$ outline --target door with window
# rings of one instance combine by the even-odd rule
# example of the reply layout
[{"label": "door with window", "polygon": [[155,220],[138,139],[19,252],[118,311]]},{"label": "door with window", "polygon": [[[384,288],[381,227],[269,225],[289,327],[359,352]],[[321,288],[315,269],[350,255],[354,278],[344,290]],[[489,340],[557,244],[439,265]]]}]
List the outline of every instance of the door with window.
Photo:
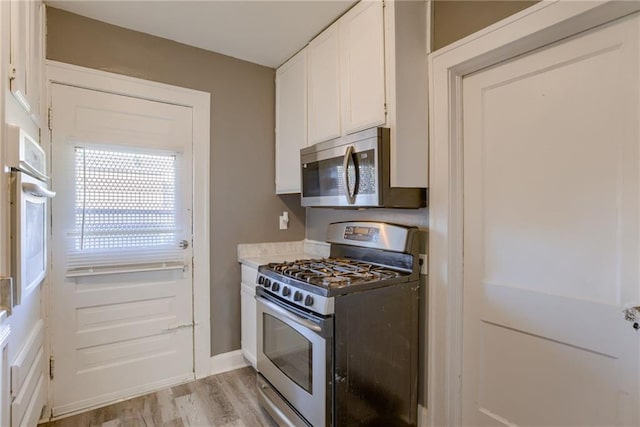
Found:
[{"label": "door with window", "polygon": [[99,405],[193,379],[193,329],[191,244],[192,226],[192,108],[56,84],[52,84],[53,127],[52,132],[52,184],[59,188],[58,196],[52,204],[51,343],[53,362],[53,414],[58,415]]}]

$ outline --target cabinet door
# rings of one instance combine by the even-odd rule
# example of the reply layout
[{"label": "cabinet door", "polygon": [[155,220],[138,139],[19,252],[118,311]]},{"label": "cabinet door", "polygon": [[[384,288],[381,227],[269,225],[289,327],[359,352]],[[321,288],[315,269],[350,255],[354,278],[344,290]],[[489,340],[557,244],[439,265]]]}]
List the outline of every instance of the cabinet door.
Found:
[{"label": "cabinet door", "polygon": [[300,149],[307,145],[307,51],[304,49],[279,68],[276,73],[276,194],[300,192]]},{"label": "cabinet door", "polygon": [[10,79],[10,90],[26,111],[37,119],[40,113],[39,108],[41,87],[43,48],[43,4],[39,1],[12,0],[10,6],[10,60],[12,68]]},{"label": "cabinet door", "polygon": [[342,98],[342,133],[347,134],[385,123],[384,23],[383,18],[383,6],[381,1],[368,1],[359,3],[340,19],[341,78],[342,86],[341,90]]},{"label": "cabinet door", "polygon": [[[0,324],[0,426],[10,426],[10,375],[8,355],[8,340],[11,330],[9,326],[5,324]],[[6,311],[4,315],[0,315],[0,322],[3,322],[6,317]]]},{"label": "cabinet door", "polygon": [[253,287],[242,283],[241,288],[241,346],[244,357],[251,363],[254,368],[256,367],[257,342],[256,329],[256,303],[254,295],[255,291]]},{"label": "cabinet door", "polygon": [[340,118],[339,51],[339,36],[338,25],[334,24],[318,36],[308,46],[309,63],[309,76],[308,80],[309,102],[309,142],[313,144],[340,136],[341,131]]}]

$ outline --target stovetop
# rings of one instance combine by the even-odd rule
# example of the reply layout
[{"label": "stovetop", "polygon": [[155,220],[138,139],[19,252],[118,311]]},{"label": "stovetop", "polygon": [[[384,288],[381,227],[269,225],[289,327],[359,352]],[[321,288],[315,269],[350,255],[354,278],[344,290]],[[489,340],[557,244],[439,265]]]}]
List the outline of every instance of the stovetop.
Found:
[{"label": "stovetop", "polygon": [[293,262],[273,263],[268,264],[268,268],[285,276],[300,280],[313,285],[325,288],[337,288],[396,278],[408,274],[381,266],[375,265],[365,262],[343,258],[325,258],[323,259],[299,260]]},{"label": "stovetop", "polygon": [[274,296],[290,305],[322,314],[332,314],[334,297],[417,280],[419,275],[417,232],[416,228],[376,222],[359,221],[353,222],[332,223],[329,227],[327,240],[331,245],[329,258],[299,260],[292,262],[272,263],[260,266],[256,292],[263,295]]},{"label": "stovetop", "polygon": [[321,259],[299,260],[293,262],[273,263],[259,267],[257,295],[266,294],[275,296],[289,304],[324,315],[329,315],[333,313],[334,297],[373,289],[409,281],[412,276],[407,272],[394,270],[389,268],[361,261],[342,258],[325,258]]}]

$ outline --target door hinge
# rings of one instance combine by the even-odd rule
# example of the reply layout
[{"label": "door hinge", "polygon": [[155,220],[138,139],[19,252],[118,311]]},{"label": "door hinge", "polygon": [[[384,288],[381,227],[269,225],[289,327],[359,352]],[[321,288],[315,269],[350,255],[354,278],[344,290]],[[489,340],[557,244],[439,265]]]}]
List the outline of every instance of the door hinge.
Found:
[{"label": "door hinge", "polygon": [[50,380],[53,380],[54,378],[55,360],[53,356],[50,356],[49,363],[49,372]]},{"label": "door hinge", "polygon": [[52,130],[52,107],[48,108],[48,129],[51,130]]},{"label": "door hinge", "polygon": [[387,103],[384,103],[384,110],[385,116],[388,112],[388,108]]}]

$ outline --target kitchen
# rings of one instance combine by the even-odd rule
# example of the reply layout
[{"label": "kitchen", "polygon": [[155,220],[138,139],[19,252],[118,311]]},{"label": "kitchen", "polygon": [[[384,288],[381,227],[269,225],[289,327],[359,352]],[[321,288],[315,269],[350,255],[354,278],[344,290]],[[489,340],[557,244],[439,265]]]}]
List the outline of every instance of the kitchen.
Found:
[{"label": "kitchen", "polygon": [[[211,335],[210,354],[216,364],[224,354],[240,350],[240,298],[238,290],[240,271],[236,251],[237,244],[310,240],[325,242],[327,225],[331,222],[345,220],[373,219],[417,226],[424,230],[429,228],[428,208],[413,210],[374,210],[354,211],[301,207],[298,194],[274,195],[274,161],[263,161],[274,158],[275,137],[273,133],[275,112],[274,69],[242,61],[226,56],[211,54],[173,42],[85,18],[54,7],[47,12],[47,59],[138,77],[211,93],[211,195],[209,199],[211,214]],[[436,31],[441,27],[443,32],[434,36],[435,47],[443,46],[530,4],[491,4],[495,14],[482,23],[483,14],[491,7],[480,8],[465,2],[444,2],[438,19],[438,6],[435,7]],[[22,326],[21,317],[27,306],[18,306],[14,315],[9,318],[12,330],[9,351],[9,359],[14,360],[21,337],[26,337],[31,326]],[[4,115],[16,124],[24,124],[35,135],[34,126],[19,117],[11,94],[7,96]],[[278,218],[284,210],[289,213],[289,229],[280,231],[278,225]],[[2,28],[6,28],[8,5],[2,5]],[[7,54],[7,47],[3,45],[3,59]],[[446,18],[454,21],[457,25],[448,24]],[[25,324],[31,325],[36,322],[30,319]],[[167,58],[172,58],[171,65],[167,65]],[[445,34],[456,30],[462,33]],[[6,245],[2,253],[7,254]]]}]

